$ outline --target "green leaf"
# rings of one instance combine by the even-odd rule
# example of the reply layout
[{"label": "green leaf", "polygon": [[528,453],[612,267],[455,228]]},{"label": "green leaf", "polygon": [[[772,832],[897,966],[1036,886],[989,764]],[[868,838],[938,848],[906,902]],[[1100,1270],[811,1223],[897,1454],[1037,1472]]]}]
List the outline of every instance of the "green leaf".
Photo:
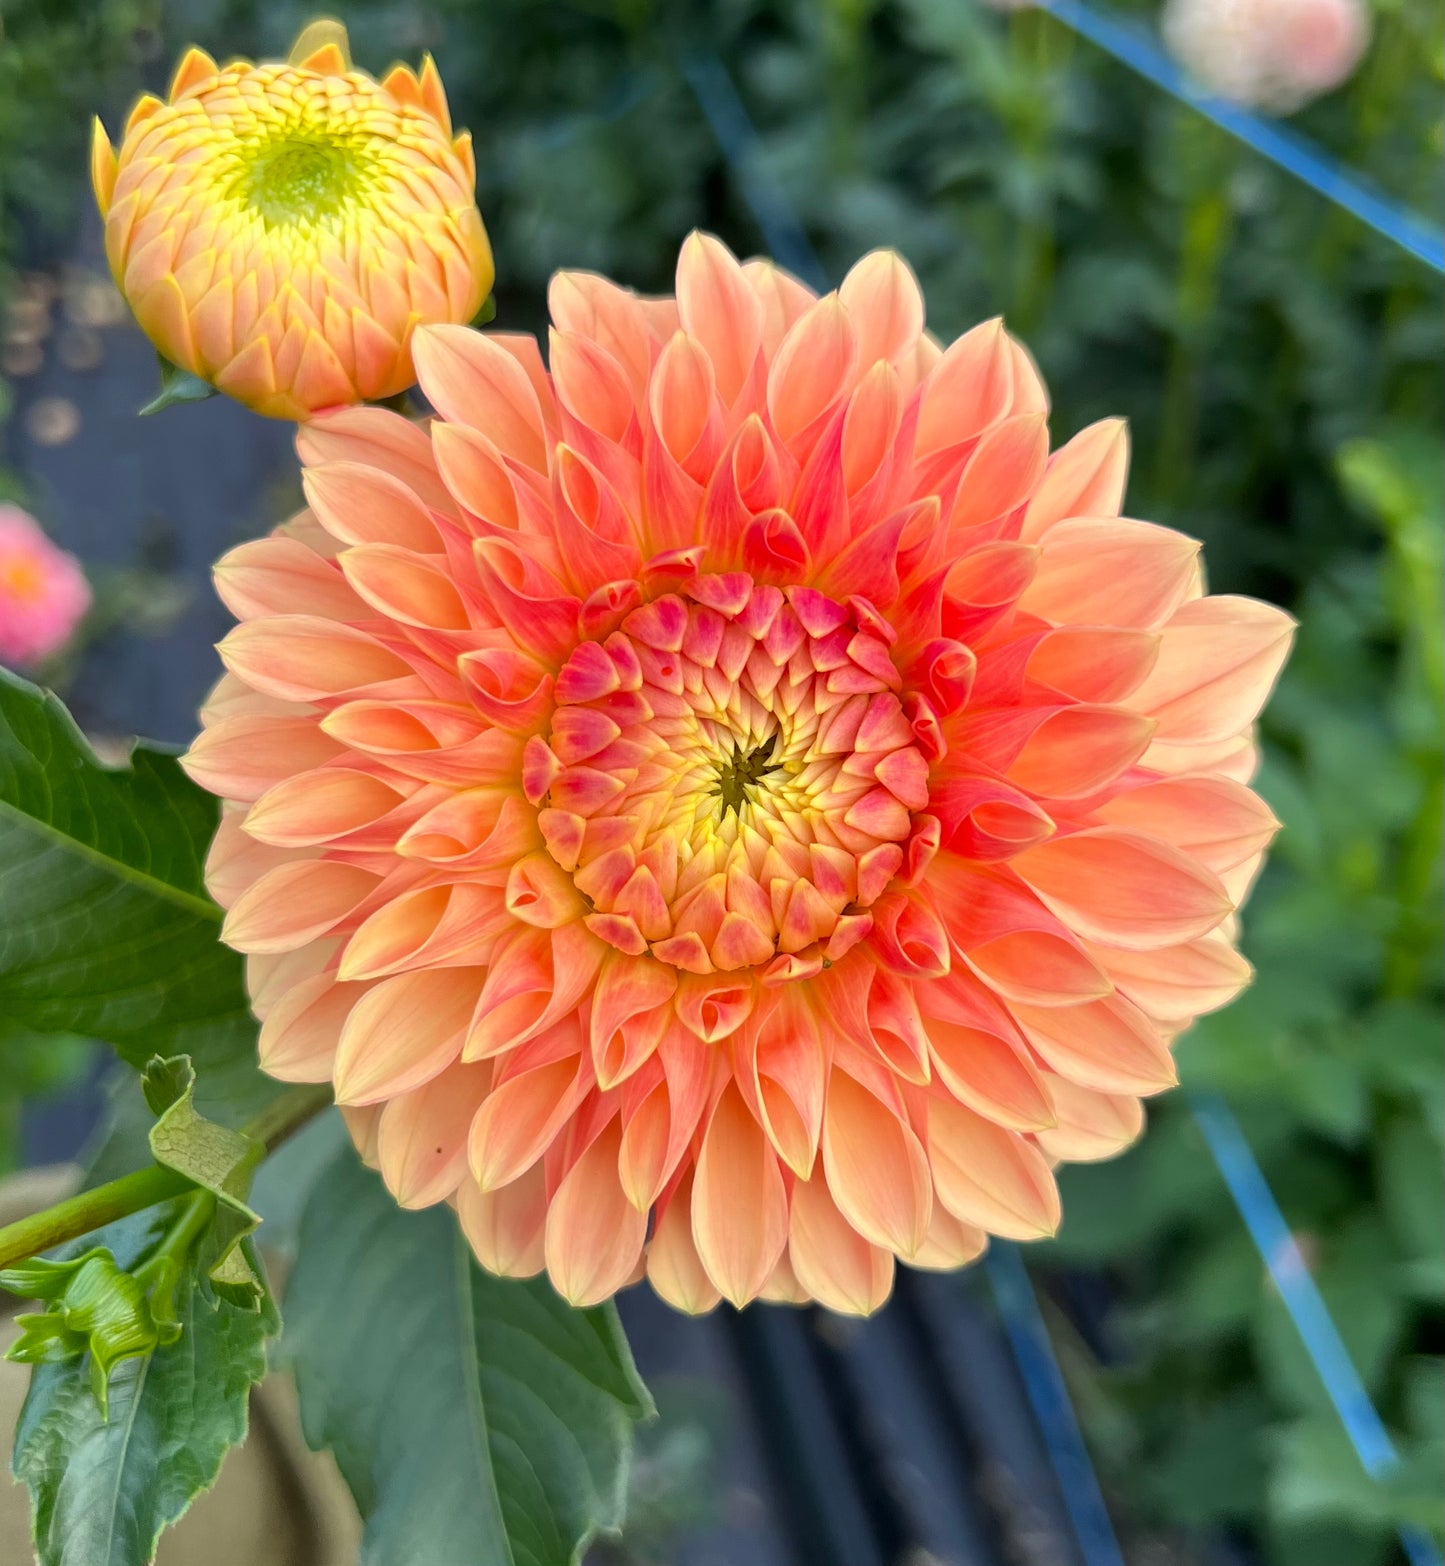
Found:
[{"label": "green leaf", "polygon": [[156,396],[138,410],[139,416],[146,417],[159,413],[173,406],[206,400],[219,394],[215,386],[190,372],[184,370],[157,354],[160,377],[160,390]]},{"label": "green leaf", "polygon": [[255,1024],[247,1002],[241,958],[218,941],[222,913],[205,892],[201,867],[217,822],[217,803],[185,777],[173,756],[141,745],[125,768],[104,767],[56,698],[0,669],[0,1014],[36,1032],[77,1034],[107,1040],[131,1063],[142,1066],[154,1053],[192,1055],[201,1077],[199,1104],[229,1122],[247,1117],[278,1090],[255,1069]]},{"label": "green leaf", "polygon": [[1119,1158],[1105,1163],[1068,1166],[1061,1174],[1065,1218],[1058,1237],[1041,1245],[1039,1254],[1071,1261],[1127,1258],[1163,1230],[1194,1221],[1212,1198],[1218,1178],[1208,1160],[1200,1132],[1180,1106],[1163,1104],[1157,1111],[1151,1106],[1149,1134]]},{"label": "green leaf", "polygon": [[[1306,1254],[1317,1251],[1321,1258],[1310,1268],[1357,1371],[1371,1394],[1378,1396],[1392,1353],[1400,1340],[1407,1316],[1396,1269],[1396,1254],[1387,1235],[1373,1217],[1361,1212],[1344,1223],[1337,1232],[1318,1237],[1304,1236]],[[1304,1414],[1315,1413],[1327,1423],[1333,1410],[1318,1373],[1276,1291],[1269,1289],[1259,1297],[1254,1323],[1256,1358],[1262,1382],[1287,1406]]]},{"label": "green leaf", "polygon": [[1363,1527],[1389,1528],[1404,1525],[1439,1532],[1441,1525],[1438,1446],[1429,1442],[1414,1452],[1408,1452],[1378,1479],[1367,1474],[1337,1418],[1298,1421],[1277,1434],[1270,1486],[1271,1509],[1282,1522],[1335,1518]]},{"label": "green leaf", "polygon": [[20,1096],[41,1095],[68,1088],[86,1074],[95,1054],[93,1042],[80,1036],[61,1033],[40,1033],[27,1028],[8,1017],[0,1017],[0,1070],[3,1074],[3,1093]]},{"label": "green leaf", "polygon": [[475,1264],[454,1215],[445,1208],[406,1213],[347,1148],[320,1178],[302,1219],[299,1255],[289,1286],[283,1358],[296,1369],[305,1434],[313,1447],[331,1447],[365,1518],[364,1566],[572,1566],[595,1533],[620,1528],[633,1423],[651,1414],[651,1400],[637,1376],[613,1308],[578,1311],[562,1303],[545,1282],[494,1279]]},{"label": "green leaf", "polygon": [[1163,1297],[1159,1329],[1172,1343],[1205,1345],[1244,1329],[1268,1280],[1256,1249],[1243,1225],[1228,1221],[1218,1232],[1197,1234],[1178,1266],[1178,1275]]},{"label": "green leaf", "polygon": [[217,1198],[207,1238],[207,1275],[213,1287],[234,1304],[247,1309],[259,1308],[264,1289],[244,1243],[261,1222],[246,1200],[256,1170],[266,1154],[263,1143],[199,1115],[194,1108],[195,1073],[188,1056],[170,1059],[152,1058],[142,1078],[146,1101],[158,1118],[147,1136],[155,1162],[174,1170]]},{"label": "green leaf", "polygon": [[[16,1435],[13,1471],[31,1490],[39,1566],[142,1566],[151,1561],[160,1532],[186,1511],[194,1497],[213,1483],[227,1450],[246,1436],[249,1388],[265,1374],[265,1341],[280,1325],[273,1310],[246,1312],[224,1302],[208,1303],[197,1287],[194,1269],[187,1267],[175,1294],[179,1340],[118,1364],[110,1378],[108,1419],[97,1404],[84,1360],[36,1364]],[[173,1215],[170,1206],[120,1221],[96,1235],[123,1268],[134,1268],[153,1247]]]},{"label": "green leaf", "polygon": [[340,1151],[351,1144],[340,1111],[331,1107],[272,1152],[258,1170],[248,1200],[265,1225],[266,1255],[293,1259],[299,1240],[299,1225],[313,1187]]},{"label": "green leaf", "polygon": [[1422,1299],[1432,1304],[1445,1290],[1445,1179],[1442,1175],[1438,1144],[1422,1119],[1398,1117],[1385,1129],[1376,1146],[1377,1171],[1384,1215],[1404,1256],[1413,1264]]},{"label": "green leaf", "polygon": [[1336,1516],[1324,1519],[1311,1517],[1301,1521],[1271,1518],[1267,1534],[1270,1566],[1394,1566],[1398,1559],[1392,1552],[1392,1536],[1389,1530],[1377,1524],[1370,1525]]},{"label": "green leaf", "polygon": [[1247,1519],[1259,1511],[1264,1485],[1260,1457],[1260,1427],[1268,1405],[1254,1389],[1245,1389],[1205,1408],[1192,1407],[1188,1419],[1183,1419],[1152,1460],[1142,1486],[1151,1503],[1174,1523],[1192,1527]]},{"label": "green leaf", "polygon": [[1434,1354],[1407,1360],[1404,1365],[1406,1404],[1408,1408],[1410,1426],[1417,1437],[1445,1443],[1445,1360]]}]

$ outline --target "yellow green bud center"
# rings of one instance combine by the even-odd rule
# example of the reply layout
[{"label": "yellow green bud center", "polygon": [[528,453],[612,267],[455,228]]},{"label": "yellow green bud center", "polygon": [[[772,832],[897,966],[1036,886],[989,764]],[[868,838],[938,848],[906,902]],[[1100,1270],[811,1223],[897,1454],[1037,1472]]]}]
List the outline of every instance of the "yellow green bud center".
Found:
[{"label": "yellow green bud center", "polygon": [[237,195],[270,227],[302,227],[334,220],[342,216],[360,194],[365,180],[365,153],[348,139],[317,128],[295,126],[273,131],[248,149]]}]

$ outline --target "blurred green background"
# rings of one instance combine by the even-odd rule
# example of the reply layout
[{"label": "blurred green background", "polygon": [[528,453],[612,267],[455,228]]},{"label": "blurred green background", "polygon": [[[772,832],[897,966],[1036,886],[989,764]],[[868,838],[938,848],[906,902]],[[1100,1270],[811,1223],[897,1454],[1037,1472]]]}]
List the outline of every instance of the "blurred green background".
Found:
[{"label": "blurred green background", "polygon": [[[497,252],[500,325],[537,328],[548,274],[559,265],[595,268],[645,289],[666,290],[680,237],[701,224],[750,254],[763,242],[683,74],[689,61],[716,51],[760,128],[765,155],[832,276],[877,244],[900,248],[922,278],[933,328],[946,337],[999,312],[1033,349],[1053,393],[1056,440],[1103,414],[1128,416],[1135,450],[1128,509],[1203,538],[1213,588],[1269,596],[1300,616],[1300,644],[1266,720],[1261,787],[1286,828],[1245,916],[1245,948],[1260,972],[1253,990],[1179,1046],[1185,1084],[1222,1090],[1240,1117],[1358,1366],[1403,1453],[1398,1475],[1381,1487],[1361,1472],[1180,1095],[1153,1108],[1146,1141],[1116,1164],[1068,1172],[1062,1238],[1030,1253],[1058,1351],[1132,1564],[1194,1560],[1193,1542],[1234,1531],[1267,1566],[1366,1566],[1390,1560],[1401,1521],[1438,1531],[1445,1436],[1445,1099],[1441,1075],[1442,293],[1441,278],[1034,9],[1002,14],[967,0],[617,0],[358,3],[341,6],[363,65],[435,52],[458,120],[476,135],[480,200]],[[307,9],[263,0],[6,0],[0,7],[0,316],[74,249],[86,219],[86,119],[98,105],[113,132],[137,91],[161,86],[184,42],[249,54],[283,54]],[[1373,44],[1353,79],[1295,122],[1335,156],[1438,225],[1442,201],[1441,12],[1436,0],[1375,0]],[[60,1061],[15,1046],[0,1095],[0,1168],[18,1159],[17,1101],[85,1068],[82,1048]],[[4,365],[26,374],[11,315]],[[17,474],[0,472],[0,492],[26,498]]]}]

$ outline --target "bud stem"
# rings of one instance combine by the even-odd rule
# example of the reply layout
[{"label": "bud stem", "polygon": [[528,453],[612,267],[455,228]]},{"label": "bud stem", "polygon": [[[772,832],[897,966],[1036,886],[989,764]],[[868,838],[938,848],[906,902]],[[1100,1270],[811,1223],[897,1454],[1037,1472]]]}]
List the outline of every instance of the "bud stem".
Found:
[{"label": "bud stem", "polygon": [[6,1267],[126,1216],[169,1199],[191,1188],[191,1183],[178,1173],[156,1165],[143,1169],[67,1199],[39,1213],[0,1229],[0,1268]]},{"label": "bud stem", "polygon": [[177,1209],[178,1217],[159,1245],[135,1272],[137,1279],[146,1287],[163,1275],[167,1264],[180,1262],[194,1241],[204,1233],[215,1212],[215,1197],[208,1191],[194,1187],[185,1203]]},{"label": "bud stem", "polygon": [[[197,1188],[182,1175],[156,1163],[78,1195],[0,1229],[0,1270],[125,1217]],[[264,1144],[268,1154],[330,1103],[330,1092],[314,1086],[305,1086],[281,1095],[243,1127],[245,1134]]]}]

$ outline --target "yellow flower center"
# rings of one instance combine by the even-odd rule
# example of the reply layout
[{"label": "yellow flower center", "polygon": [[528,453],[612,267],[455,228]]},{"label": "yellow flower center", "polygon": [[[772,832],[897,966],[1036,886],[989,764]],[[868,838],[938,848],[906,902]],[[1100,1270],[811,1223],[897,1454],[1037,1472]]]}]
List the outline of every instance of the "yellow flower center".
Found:
[{"label": "yellow flower center", "polygon": [[720,799],[722,816],[729,811],[740,814],[744,805],[756,803],[756,791],[769,776],[784,769],[772,760],[778,739],[775,733],[763,743],[744,752],[736,742],[730,757],[716,764],[718,780],[714,790]]},{"label": "yellow flower center", "polygon": [[0,587],[13,602],[32,603],[38,601],[43,595],[46,580],[44,571],[38,562],[26,555],[16,554],[0,558]]},{"label": "yellow flower center", "polygon": [[902,705],[885,631],[853,610],[806,588],[785,592],[740,575],[696,578],[683,595],[667,594],[629,613],[610,637],[580,645],[559,673],[550,733],[525,776],[549,850],[589,906],[589,928],[616,947],[698,973],[771,964],[817,968],[838,958],[872,928],[870,909],[903,866],[916,812],[927,804],[927,768]]},{"label": "yellow flower center", "polygon": [[270,129],[253,140],[240,142],[236,150],[237,172],[225,194],[237,196],[270,227],[296,226],[337,220],[365,190],[368,170],[362,138],[341,135],[304,122]]}]

